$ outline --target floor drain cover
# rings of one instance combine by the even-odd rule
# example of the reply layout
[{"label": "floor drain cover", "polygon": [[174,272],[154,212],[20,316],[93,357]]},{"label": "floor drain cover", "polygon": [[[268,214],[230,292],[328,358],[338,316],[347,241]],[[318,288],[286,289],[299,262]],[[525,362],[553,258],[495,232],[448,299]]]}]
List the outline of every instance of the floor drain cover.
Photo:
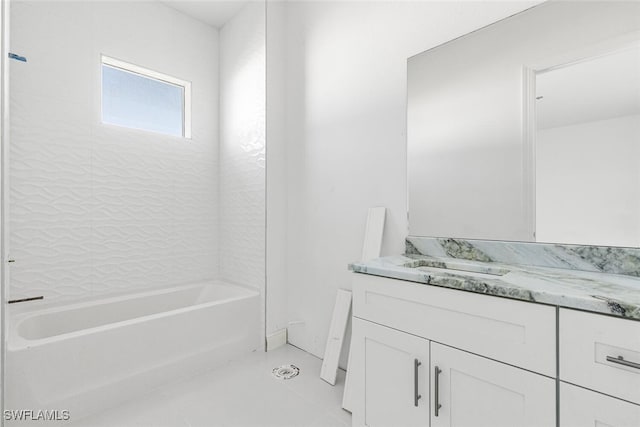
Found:
[{"label": "floor drain cover", "polygon": [[272,375],[276,378],[286,380],[296,377],[300,372],[299,368],[291,364],[287,364],[289,365],[284,365],[277,367],[272,370]]}]

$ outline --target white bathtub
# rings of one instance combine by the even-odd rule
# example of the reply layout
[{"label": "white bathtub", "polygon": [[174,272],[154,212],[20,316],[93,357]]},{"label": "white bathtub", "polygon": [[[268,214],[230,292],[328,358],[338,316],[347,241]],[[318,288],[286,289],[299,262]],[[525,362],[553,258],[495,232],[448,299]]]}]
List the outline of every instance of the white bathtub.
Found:
[{"label": "white bathtub", "polygon": [[219,282],[186,286],[11,314],[8,334],[6,400],[5,409],[46,410],[69,410],[72,421],[131,399],[169,381],[187,377],[217,366],[259,347],[259,292]]}]

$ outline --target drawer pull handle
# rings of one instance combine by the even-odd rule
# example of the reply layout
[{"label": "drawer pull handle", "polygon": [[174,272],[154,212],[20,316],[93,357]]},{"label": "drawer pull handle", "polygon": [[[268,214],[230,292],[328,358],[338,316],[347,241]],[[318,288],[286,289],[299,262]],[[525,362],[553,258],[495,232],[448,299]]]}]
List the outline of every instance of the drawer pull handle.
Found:
[{"label": "drawer pull handle", "polygon": [[420,365],[421,367],[421,363],[417,358],[415,359],[414,360],[414,406],[418,408],[418,402],[421,397],[422,397],[419,393],[419,387],[418,382],[419,378],[418,369]]},{"label": "drawer pull handle", "polygon": [[640,363],[637,363],[630,361],[624,359],[623,356],[614,357],[610,356],[607,356],[606,359],[607,361],[625,366],[637,369],[640,369]]},{"label": "drawer pull handle", "polygon": [[437,366],[435,366],[434,373],[435,371],[434,382],[434,413],[435,417],[439,417],[439,410],[442,406],[439,402],[439,374],[443,371]]}]

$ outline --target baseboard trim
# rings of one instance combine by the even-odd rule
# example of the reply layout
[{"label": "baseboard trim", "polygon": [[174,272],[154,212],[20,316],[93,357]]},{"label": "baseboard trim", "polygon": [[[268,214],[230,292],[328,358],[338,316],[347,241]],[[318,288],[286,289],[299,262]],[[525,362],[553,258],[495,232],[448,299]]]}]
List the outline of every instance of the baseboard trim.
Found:
[{"label": "baseboard trim", "polygon": [[287,329],[281,329],[271,334],[266,337],[266,347],[267,351],[270,351],[287,344]]}]

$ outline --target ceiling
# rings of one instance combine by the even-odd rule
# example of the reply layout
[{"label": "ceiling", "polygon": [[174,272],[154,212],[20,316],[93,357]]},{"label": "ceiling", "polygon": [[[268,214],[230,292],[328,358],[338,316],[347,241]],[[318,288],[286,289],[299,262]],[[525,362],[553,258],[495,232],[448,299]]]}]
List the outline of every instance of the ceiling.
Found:
[{"label": "ceiling", "polygon": [[234,16],[238,13],[243,6],[249,1],[245,0],[202,0],[198,1],[186,0],[168,0],[161,2],[168,6],[198,20],[216,28],[220,28]]},{"label": "ceiling", "polygon": [[544,129],[635,114],[640,114],[640,47],[635,47],[542,73],[536,76],[536,95],[539,99],[536,103],[537,125],[538,129]]}]

